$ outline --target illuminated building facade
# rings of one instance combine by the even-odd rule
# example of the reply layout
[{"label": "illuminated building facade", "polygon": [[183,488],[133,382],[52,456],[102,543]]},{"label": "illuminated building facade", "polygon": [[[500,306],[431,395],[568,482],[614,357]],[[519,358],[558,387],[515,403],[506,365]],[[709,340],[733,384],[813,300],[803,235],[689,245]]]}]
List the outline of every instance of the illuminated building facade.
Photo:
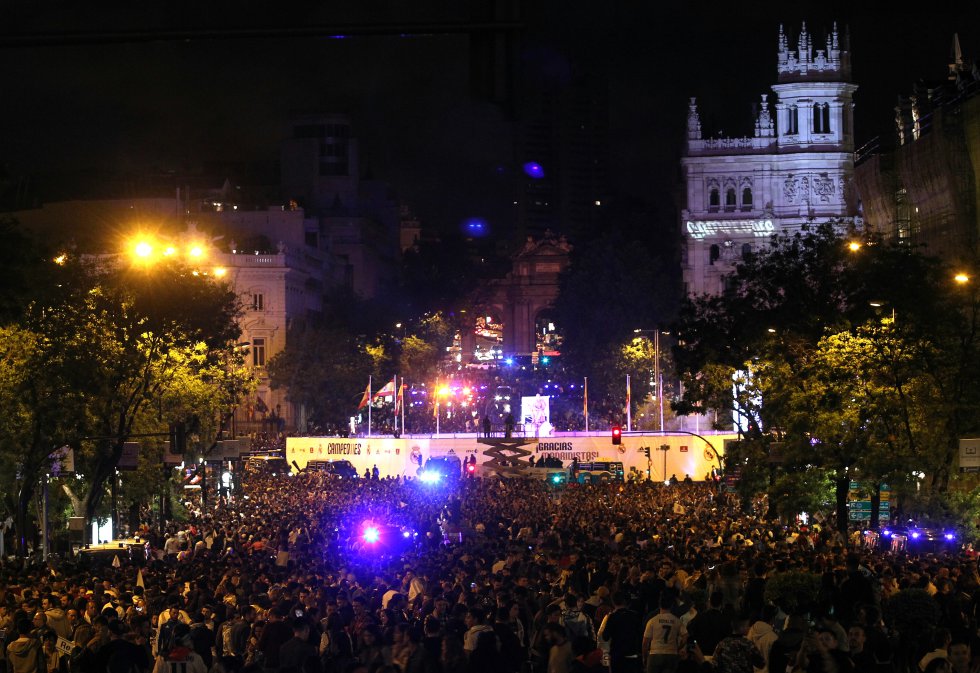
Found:
[{"label": "illuminated building facade", "polygon": [[512,270],[503,278],[491,281],[482,300],[478,304],[472,332],[463,335],[461,361],[465,363],[491,363],[512,355],[536,357],[561,354],[559,331],[551,316],[551,308],[558,295],[560,275],[568,266],[571,246],[565,238],[547,232],[540,240],[529,236],[523,248],[516,252],[512,258]]},{"label": "illuminated building facade", "polygon": [[972,261],[976,256],[980,239],[980,81],[980,71],[961,56],[958,39],[954,38],[953,58],[945,81],[917,85],[913,94],[900,98],[896,111],[894,136],[869,143],[857,159],[856,180],[861,199],[866,228],[888,241],[924,246],[926,253],[957,263]]},{"label": "illuminated building facade", "polygon": [[826,38],[825,48],[816,49],[804,23],[795,50],[790,50],[788,35],[779,27],[776,84],[772,87],[773,99],[762,94],[752,138],[704,138],[696,99],[689,100],[686,152],[682,162],[686,186],[686,203],[682,213],[682,233],[685,238],[683,272],[686,291],[694,295],[723,293],[726,278],[738,261],[753,250],[763,246],[774,233],[797,231],[804,223],[854,219],[857,210],[853,184],[854,164],[853,95],[858,86],[850,82],[850,49],[835,27]]}]

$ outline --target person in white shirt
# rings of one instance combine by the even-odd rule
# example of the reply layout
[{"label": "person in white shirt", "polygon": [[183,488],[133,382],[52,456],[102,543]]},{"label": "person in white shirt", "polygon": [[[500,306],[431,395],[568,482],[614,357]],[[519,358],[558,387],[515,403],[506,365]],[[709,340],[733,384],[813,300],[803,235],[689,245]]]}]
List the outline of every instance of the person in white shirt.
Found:
[{"label": "person in white shirt", "polygon": [[671,612],[674,600],[666,595],[661,597],[659,612],[648,621],[643,634],[642,651],[646,673],[673,673],[677,669],[680,659],[680,653],[686,638],[686,630],[679,618]]}]

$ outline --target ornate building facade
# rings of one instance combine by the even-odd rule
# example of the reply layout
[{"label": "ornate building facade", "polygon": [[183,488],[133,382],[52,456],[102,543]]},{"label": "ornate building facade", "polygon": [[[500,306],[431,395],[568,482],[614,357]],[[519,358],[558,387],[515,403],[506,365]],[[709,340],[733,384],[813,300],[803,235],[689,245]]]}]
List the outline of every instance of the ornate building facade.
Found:
[{"label": "ornate building facade", "polygon": [[697,103],[692,97],[688,111],[686,153],[682,160],[686,189],[686,203],[682,213],[682,233],[685,238],[683,272],[686,291],[690,294],[717,294],[724,290],[725,277],[742,257],[765,244],[774,233],[795,231],[808,222],[851,219],[857,214],[857,201],[853,187],[854,165],[853,95],[858,87],[851,82],[850,49],[835,25],[821,49],[814,49],[814,43],[804,24],[798,37],[796,50],[789,49],[789,37],[780,26],[777,56],[777,83],[772,87],[773,99],[762,94],[752,138],[704,138]]}]

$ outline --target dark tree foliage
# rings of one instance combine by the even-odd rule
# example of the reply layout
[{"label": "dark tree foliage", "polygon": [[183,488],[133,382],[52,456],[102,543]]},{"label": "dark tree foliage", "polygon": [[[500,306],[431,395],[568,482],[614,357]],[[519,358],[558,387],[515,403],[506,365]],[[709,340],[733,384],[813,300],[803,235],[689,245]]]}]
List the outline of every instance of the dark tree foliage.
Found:
[{"label": "dark tree foliage", "polygon": [[7,324],[23,315],[24,310],[34,298],[45,293],[55,284],[57,271],[51,261],[55,254],[25,232],[11,219],[0,216],[0,269],[3,269],[3,281],[0,285],[0,324]]},{"label": "dark tree foliage", "polygon": [[611,380],[612,363],[617,359],[620,349],[634,337],[637,329],[647,330],[666,324],[671,318],[676,295],[663,262],[653,256],[646,246],[612,230],[588,245],[573,249],[570,266],[562,277],[559,296],[554,306],[556,322],[562,326],[564,341],[562,357],[565,366],[574,377],[590,376],[590,392],[595,400],[615,391],[617,396],[622,397],[623,381]]},{"label": "dark tree foliage", "polygon": [[360,397],[367,383],[367,376],[372,370],[372,360],[356,337],[340,325],[318,321],[313,323],[298,323],[291,328],[287,341],[288,347],[269,362],[269,370],[273,387],[288,387],[290,401],[305,406],[310,424],[322,428],[346,428],[346,420],[356,408]]}]

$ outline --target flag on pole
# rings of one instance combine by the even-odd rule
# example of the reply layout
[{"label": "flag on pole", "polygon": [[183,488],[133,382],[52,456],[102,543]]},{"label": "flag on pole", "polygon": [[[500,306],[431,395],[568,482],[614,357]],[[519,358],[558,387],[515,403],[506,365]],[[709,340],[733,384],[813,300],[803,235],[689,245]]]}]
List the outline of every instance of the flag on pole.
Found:
[{"label": "flag on pole", "polygon": [[631,394],[630,375],[626,375],[626,419],[627,417],[626,427],[627,431],[631,431]]},{"label": "flag on pole", "polygon": [[374,398],[375,400],[380,397],[391,397],[395,395],[396,389],[395,379],[394,378],[387,383],[380,389],[375,393]]},{"label": "flag on pole", "polygon": [[395,413],[396,417],[403,408],[404,400],[405,385],[403,381],[398,388],[398,390],[395,401]]},{"label": "flag on pole", "polygon": [[585,377],[584,382],[583,410],[583,414],[586,419],[588,418],[588,379],[589,378]]},{"label": "flag on pole", "polygon": [[359,412],[362,409],[370,403],[371,399],[371,388],[370,377],[369,382],[365,390],[361,400],[357,408]]}]

